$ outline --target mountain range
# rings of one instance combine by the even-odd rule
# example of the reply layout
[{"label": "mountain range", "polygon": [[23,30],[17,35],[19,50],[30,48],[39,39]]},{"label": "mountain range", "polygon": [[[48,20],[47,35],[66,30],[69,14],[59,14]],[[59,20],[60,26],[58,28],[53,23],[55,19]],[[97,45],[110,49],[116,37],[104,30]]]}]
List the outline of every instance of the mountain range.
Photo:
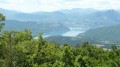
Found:
[{"label": "mountain range", "polygon": [[[118,10],[104,10],[88,9],[80,9],[76,8],[74,9],[66,9],[57,11],[49,12],[42,12],[26,13],[9,10],[4,9],[0,9],[0,13],[3,13],[6,17],[6,22],[5,20],[6,26],[5,24],[4,30],[24,30],[24,28],[28,28],[32,30],[34,34],[39,33],[37,32],[42,32],[46,34],[47,35],[54,35],[49,37],[48,38],[49,41],[54,41],[60,44],[68,43],[69,44],[75,45],[81,43],[85,41],[89,41],[91,43],[95,43],[103,45],[107,44],[111,44],[114,43],[119,44],[120,38],[119,34],[120,32],[120,11]],[[70,28],[76,28],[74,27],[85,28],[89,28],[89,30],[85,32],[79,34],[78,36],[74,37],[70,37],[60,36],[61,35],[66,32],[70,31]],[[58,34],[59,36],[57,36]]]},{"label": "mountain range", "polygon": [[25,13],[14,11],[2,9],[0,9],[0,12],[4,14],[8,20],[12,20],[25,21],[33,21],[39,23],[60,23],[68,27],[84,27],[95,28],[99,27],[110,26],[118,24],[120,24],[120,15],[119,11],[113,10],[101,10],[89,9],[91,8],[87,9],[79,9],[75,8],[77,9],[65,10],[63,10],[51,12],[39,12],[29,13]]},{"label": "mountain range", "polygon": [[22,31],[26,28],[31,30],[33,34],[38,34],[36,33],[42,32],[45,36],[54,35],[60,35],[70,30],[69,28],[64,25],[59,23],[60,24],[54,23],[46,23],[48,24],[44,23],[39,23],[31,21],[32,22],[28,21],[25,21],[27,22],[23,21],[11,20],[6,20],[5,23],[4,30],[13,30]]}]

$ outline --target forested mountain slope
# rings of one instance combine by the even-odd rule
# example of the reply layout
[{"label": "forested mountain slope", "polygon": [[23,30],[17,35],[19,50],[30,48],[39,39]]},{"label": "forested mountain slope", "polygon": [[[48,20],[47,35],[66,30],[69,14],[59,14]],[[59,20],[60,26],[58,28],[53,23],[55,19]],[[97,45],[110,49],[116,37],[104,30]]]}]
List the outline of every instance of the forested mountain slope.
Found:
[{"label": "forested mountain slope", "polygon": [[108,27],[102,27],[94,29],[91,29],[83,33],[81,33],[75,37],[71,37],[59,36],[54,36],[48,37],[49,42],[50,41],[54,41],[62,45],[65,43],[68,43],[72,45],[73,46],[78,45],[76,44],[80,44],[86,41],[87,41],[92,44],[104,45],[106,47],[110,46],[110,44],[118,44],[119,46],[120,42],[120,24],[118,25],[116,25]]},{"label": "forested mountain slope", "polygon": [[78,35],[78,37],[83,38],[81,39],[92,40],[97,41],[105,43],[120,43],[120,24],[118,25],[107,27],[103,27],[89,30],[84,33]]},{"label": "forested mountain slope", "polygon": [[38,34],[36,33],[42,32],[46,35],[60,35],[70,30],[69,29],[69,28],[63,25],[64,24],[52,23],[39,23],[27,21],[26,22],[24,21],[8,20],[6,20],[5,23],[4,30],[15,30],[20,31],[26,29],[24,28],[31,29],[33,32],[33,34]]}]

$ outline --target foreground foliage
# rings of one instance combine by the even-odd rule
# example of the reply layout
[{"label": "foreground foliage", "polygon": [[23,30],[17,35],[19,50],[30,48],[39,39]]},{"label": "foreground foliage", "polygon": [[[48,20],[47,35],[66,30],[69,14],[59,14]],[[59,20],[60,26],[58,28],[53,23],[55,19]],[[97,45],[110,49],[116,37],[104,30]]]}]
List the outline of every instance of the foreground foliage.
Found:
[{"label": "foreground foliage", "polygon": [[16,31],[5,31],[1,34],[0,39],[0,67],[119,67],[120,65],[120,49],[115,46],[112,46],[113,49],[111,50],[106,50],[102,48],[98,47],[94,45],[90,45],[90,44],[86,42],[81,45],[75,46],[77,47],[72,47],[67,44],[64,44],[64,46],[60,46],[55,43],[46,42],[48,41],[40,35],[42,34],[40,34],[38,35],[38,39],[34,39],[34,36],[32,36],[31,32],[32,31],[24,29],[26,30],[20,32]]}]

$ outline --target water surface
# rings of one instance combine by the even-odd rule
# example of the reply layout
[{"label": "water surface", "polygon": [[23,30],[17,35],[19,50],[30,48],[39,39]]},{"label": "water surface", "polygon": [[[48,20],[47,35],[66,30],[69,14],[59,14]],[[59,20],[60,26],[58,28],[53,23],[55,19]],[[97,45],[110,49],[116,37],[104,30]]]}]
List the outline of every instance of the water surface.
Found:
[{"label": "water surface", "polygon": [[67,32],[62,35],[63,36],[69,36],[74,37],[81,33],[83,33],[89,29],[87,28],[70,28],[70,31]]}]

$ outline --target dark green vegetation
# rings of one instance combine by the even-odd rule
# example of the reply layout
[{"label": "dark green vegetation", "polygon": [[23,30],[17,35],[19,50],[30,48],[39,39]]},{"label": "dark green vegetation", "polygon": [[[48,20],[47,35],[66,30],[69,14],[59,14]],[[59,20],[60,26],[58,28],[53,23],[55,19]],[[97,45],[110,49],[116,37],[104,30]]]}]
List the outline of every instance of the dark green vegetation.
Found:
[{"label": "dark green vegetation", "polygon": [[0,23],[1,21],[0,26],[0,33],[2,28],[3,28],[4,24],[5,23],[1,22],[5,20],[5,16],[4,15],[0,13]]},{"label": "dark green vegetation", "polygon": [[[76,47],[72,47],[67,44],[65,44],[62,46],[59,45],[53,42],[48,42],[45,37],[44,39],[41,34],[38,34],[38,39],[34,39],[34,35],[33,37],[32,34],[30,30],[25,29],[24,31],[3,31],[0,35],[0,67],[119,67],[120,65],[120,48],[114,45],[112,45],[112,49],[110,50],[101,48],[95,45],[90,44],[87,42],[82,43],[84,44],[78,45]],[[6,20],[5,19],[5,18],[1,13],[0,18],[1,18],[0,21]],[[2,30],[2,27],[3,25],[0,26]],[[0,24],[2,24],[1,22]]]},{"label": "dark green vegetation", "polygon": [[1,36],[0,37],[0,67],[119,67],[120,65],[120,49],[117,47],[113,45],[112,48],[113,48],[112,50],[108,50],[98,47],[94,45],[92,45],[87,42],[84,43],[75,47],[68,46],[68,44],[64,44],[64,46],[60,46],[55,43],[50,42],[46,42],[48,41],[40,35],[39,35],[38,39],[32,39],[34,38],[29,30],[24,30],[26,31],[17,32],[19,31],[6,31],[2,32]]},{"label": "dark green vegetation", "polygon": [[80,43],[85,42],[80,39],[81,38],[73,37],[61,36],[50,36],[46,38],[49,40],[47,41],[52,42],[56,42],[57,44],[64,45],[65,43],[71,45],[72,46],[76,46],[78,44],[82,44]]}]

